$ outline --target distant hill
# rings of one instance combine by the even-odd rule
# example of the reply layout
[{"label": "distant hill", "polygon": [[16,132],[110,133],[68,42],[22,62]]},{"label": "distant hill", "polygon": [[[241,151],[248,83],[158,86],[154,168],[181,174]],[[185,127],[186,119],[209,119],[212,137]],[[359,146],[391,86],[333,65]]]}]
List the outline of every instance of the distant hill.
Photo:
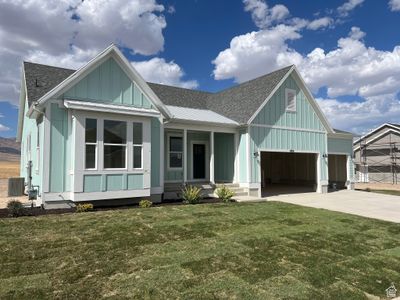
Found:
[{"label": "distant hill", "polygon": [[16,142],[16,138],[8,138],[0,137],[0,161],[15,161],[20,159],[20,151],[21,151],[20,147],[20,143]]}]

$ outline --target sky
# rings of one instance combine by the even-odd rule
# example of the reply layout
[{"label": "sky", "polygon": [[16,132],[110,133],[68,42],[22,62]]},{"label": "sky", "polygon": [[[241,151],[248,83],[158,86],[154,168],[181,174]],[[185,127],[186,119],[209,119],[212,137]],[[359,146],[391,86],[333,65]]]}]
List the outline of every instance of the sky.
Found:
[{"label": "sky", "polygon": [[358,134],[362,134],[385,122],[400,123],[400,0],[360,0],[302,1],[284,0],[278,1],[254,0],[26,0],[0,0],[0,137],[15,137],[17,128],[18,100],[21,81],[21,69],[23,60],[69,68],[79,68],[111,43],[117,44],[132,64],[147,81],[214,92],[238,84],[288,65],[295,64],[333,127]]}]

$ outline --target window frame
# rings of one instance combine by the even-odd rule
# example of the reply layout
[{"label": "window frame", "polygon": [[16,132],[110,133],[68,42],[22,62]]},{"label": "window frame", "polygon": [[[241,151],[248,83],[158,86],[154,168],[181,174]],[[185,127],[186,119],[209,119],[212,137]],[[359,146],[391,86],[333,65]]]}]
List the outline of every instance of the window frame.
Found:
[{"label": "window frame", "polygon": [[[297,110],[297,91],[294,89],[286,88],[285,91],[285,111],[288,112],[295,113]],[[289,93],[293,93],[294,97],[294,103],[293,108],[289,108],[289,100],[288,95]]]},{"label": "window frame", "polygon": [[[144,126],[143,122],[137,121],[132,121],[134,122],[130,122],[132,127],[132,131],[131,129],[132,135],[132,149],[131,153],[132,165],[132,170],[143,170],[144,168],[143,163],[144,165],[143,154],[143,148],[144,130]],[[135,144],[133,140],[134,124],[141,124],[141,144]],[[135,168],[134,151],[136,146],[141,148],[141,155],[140,166],[139,168]]]},{"label": "window frame", "polygon": [[[130,139],[128,138],[129,126],[129,121],[110,118],[103,118],[101,119],[102,125],[102,129],[103,143],[102,147],[103,165],[103,170],[109,171],[118,170],[128,170],[128,147]],[[125,144],[108,143],[104,142],[104,134],[105,126],[104,126],[106,121],[112,121],[121,122],[125,123],[126,127],[126,129]],[[125,149],[125,166],[121,168],[122,167],[114,168],[106,168],[104,163],[105,151],[105,147],[107,146],[115,146],[124,147]]]},{"label": "window frame", "polygon": [[[168,153],[167,162],[167,169],[173,171],[183,170],[185,156],[184,158],[184,142],[183,135],[181,134],[173,133],[169,133],[167,136],[167,155]],[[170,154],[172,153],[181,153],[182,157],[182,163],[181,167],[171,167],[170,164]],[[170,151],[170,139],[172,138],[180,138],[182,141],[182,151]]]},{"label": "window frame", "polygon": [[[84,169],[89,171],[98,170],[98,155],[99,131],[99,122],[98,118],[92,117],[85,117],[84,122],[85,125],[84,128]],[[96,141],[95,143],[91,142],[86,142],[86,123],[87,119],[91,119],[96,121]],[[93,168],[86,168],[86,146],[89,145],[95,146],[95,167]]]}]

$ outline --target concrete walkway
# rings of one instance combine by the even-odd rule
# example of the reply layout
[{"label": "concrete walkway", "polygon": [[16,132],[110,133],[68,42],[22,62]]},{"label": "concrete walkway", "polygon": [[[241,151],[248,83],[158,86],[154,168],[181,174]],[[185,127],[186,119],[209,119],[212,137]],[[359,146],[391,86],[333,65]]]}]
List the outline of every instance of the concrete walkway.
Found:
[{"label": "concrete walkway", "polygon": [[400,196],[387,195],[370,192],[343,190],[339,191],[326,194],[312,193],[293,194],[273,196],[268,197],[268,201],[278,201],[316,208],[320,208],[357,215],[372,218],[399,223],[400,223]]}]

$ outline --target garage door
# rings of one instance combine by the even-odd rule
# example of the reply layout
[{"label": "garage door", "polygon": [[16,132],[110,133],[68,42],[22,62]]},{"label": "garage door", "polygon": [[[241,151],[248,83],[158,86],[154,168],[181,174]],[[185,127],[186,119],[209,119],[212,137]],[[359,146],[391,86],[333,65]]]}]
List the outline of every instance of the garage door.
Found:
[{"label": "garage door", "polygon": [[334,186],[335,184],[338,189],[343,189],[347,186],[345,186],[347,179],[347,168],[346,159],[347,161],[346,155],[337,155],[329,154],[328,157],[329,179],[329,184],[332,189],[333,184]]},{"label": "garage door", "polygon": [[261,152],[261,182],[263,190],[263,194],[266,196],[270,195],[296,193],[303,192],[315,192],[317,187],[317,155],[313,153],[298,153],[276,152]]}]

